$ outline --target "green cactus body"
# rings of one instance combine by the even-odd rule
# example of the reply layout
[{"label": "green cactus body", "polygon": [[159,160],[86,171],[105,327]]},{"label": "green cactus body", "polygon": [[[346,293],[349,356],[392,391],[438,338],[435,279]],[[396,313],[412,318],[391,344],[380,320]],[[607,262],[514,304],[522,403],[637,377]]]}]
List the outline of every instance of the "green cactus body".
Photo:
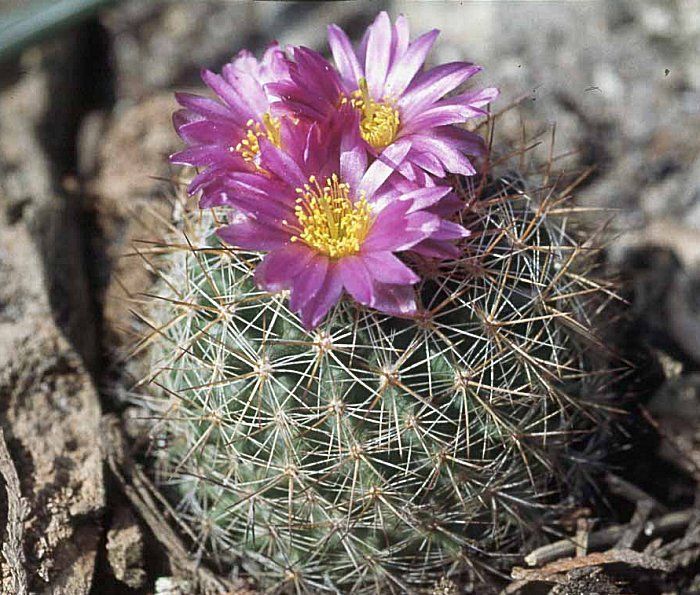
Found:
[{"label": "green cactus body", "polygon": [[216,212],[194,213],[186,216],[186,239],[171,237],[159,261],[158,298],[151,301],[145,315],[153,329],[147,337],[150,387],[138,400],[158,418],[152,428],[158,479],[206,550],[222,561],[240,561],[262,588],[275,592],[414,592],[470,567],[477,575],[492,551],[506,551],[540,515],[546,495],[565,471],[572,433],[589,429],[602,414],[604,378],[589,329],[604,300],[599,286],[588,277],[586,253],[568,231],[564,207],[552,198],[551,187],[528,195],[501,181],[498,190],[463,190],[471,203],[463,222],[472,231],[461,260],[436,267],[417,261],[412,263],[426,278],[417,287],[424,313],[417,319],[391,318],[342,299],[319,329],[307,333],[287,305],[287,296],[257,290],[252,272],[261,257],[222,246],[216,238]]}]

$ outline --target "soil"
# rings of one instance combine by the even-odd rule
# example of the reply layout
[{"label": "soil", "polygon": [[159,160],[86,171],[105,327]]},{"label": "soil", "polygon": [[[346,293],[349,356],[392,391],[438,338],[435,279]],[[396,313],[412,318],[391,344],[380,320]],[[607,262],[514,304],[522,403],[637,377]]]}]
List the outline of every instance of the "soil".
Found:
[{"label": "soil", "polygon": [[50,593],[63,594],[253,592],[249,584],[224,578],[190,553],[192,544],[133,457],[140,429],[122,399],[132,380],[123,374],[125,346],[133,344],[132,309],[150,283],[148,244],[171,219],[173,194],[182,188],[185,173],[170,168],[165,157],[181,145],[172,129],[173,89],[199,88],[199,68],[217,68],[244,46],[259,52],[271,38],[323,48],[326,23],[337,22],[356,35],[380,8],[409,14],[414,30],[443,29],[432,60],[472,59],[485,67],[477,83],[502,88],[496,112],[521,95],[520,107],[497,116],[499,146],[519,146],[524,125],[531,137],[541,130],[543,147],[532,159],[546,160],[553,126],[556,122],[556,154],[570,154],[556,163],[566,170],[593,168],[575,198],[581,207],[620,210],[610,224],[606,266],[622,271],[621,290],[629,302],[624,340],[641,368],[626,390],[635,394],[620,437],[607,454],[605,470],[597,480],[598,496],[569,528],[569,542],[523,553],[512,580],[500,582],[505,592],[567,594],[700,593],[700,304],[700,78],[698,0],[623,0],[613,3],[405,3],[401,2],[277,3],[201,2],[128,0],[29,50],[12,62],[0,63],[0,320],[0,527],[5,532],[0,566],[3,593]]}]

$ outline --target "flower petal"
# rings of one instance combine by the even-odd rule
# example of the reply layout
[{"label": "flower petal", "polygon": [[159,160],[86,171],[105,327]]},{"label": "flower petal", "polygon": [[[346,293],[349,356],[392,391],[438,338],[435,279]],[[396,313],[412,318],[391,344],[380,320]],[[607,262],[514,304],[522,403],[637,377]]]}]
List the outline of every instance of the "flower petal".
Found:
[{"label": "flower petal", "polygon": [[169,159],[171,163],[175,164],[195,166],[201,167],[210,165],[214,163],[229,163],[232,165],[242,165],[242,159],[238,153],[232,153],[218,146],[208,145],[195,145],[172,154]]},{"label": "flower petal", "polygon": [[427,238],[438,228],[439,218],[429,213],[421,211],[407,216],[406,211],[410,208],[411,204],[399,201],[390,204],[378,214],[362,246],[362,252],[387,251],[398,251],[407,250],[420,241]]},{"label": "flower petal", "polygon": [[260,164],[266,170],[286,181],[289,185],[297,187],[303,186],[307,179],[295,161],[284,151],[280,149],[273,144],[266,138],[259,139],[260,153]]},{"label": "flower petal", "polygon": [[382,10],[368,29],[367,50],[366,58],[364,62],[367,82],[370,95],[376,100],[381,100],[384,95],[383,89],[388,70],[392,35],[392,29],[391,22],[387,13]]},{"label": "flower petal", "polygon": [[342,135],[340,146],[340,160],[339,164],[341,177],[353,190],[359,189],[364,175],[367,170],[367,152],[359,134],[359,114],[353,110],[354,114],[348,114],[348,119],[352,126]]},{"label": "flower petal", "polygon": [[486,151],[486,145],[484,139],[476,133],[454,126],[449,126],[445,127],[441,127],[432,131],[431,136],[435,139],[448,143],[456,149],[469,155],[483,155]]},{"label": "flower petal", "polygon": [[230,224],[217,230],[217,235],[229,244],[247,250],[274,250],[282,247],[289,242],[289,233],[278,227],[264,224],[240,213],[237,213],[230,218]]},{"label": "flower petal", "polygon": [[246,50],[242,50],[232,63],[226,64],[222,69],[223,78],[233,87],[240,98],[240,106],[247,106],[252,114],[260,114],[266,112],[269,102],[263,88],[263,82],[260,78],[260,65],[253,55]]},{"label": "flower petal", "polygon": [[337,302],[342,295],[343,285],[336,267],[330,264],[322,285],[318,289],[299,311],[302,322],[307,329],[313,329],[319,324],[329,311]]},{"label": "flower petal", "polygon": [[410,139],[400,139],[388,146],[366,171],[358,188],[360,191],[364,192],[370,202],[373,195],[395,170],[408,153],[411,148],[411,143]]},{"label": "flower petal", "polygon": [[415,291],[413,287],[409,285],[402,285],[375,283],[374,289],[375,301],[374,307],[378,310],[391,315],[400,316],[410,316],[416,313]]},{"label": "flower petal", "polygon": [[190,144],[217,144],[223,147],[231,147],[237,144],[237,140],[241,139],[244,135],[242,129],[237,125],[232,122],[215,121],[204,119],[180,125],[177,129],[178,133],[183,140]]},{"label": "flower petal", "polygon": [[439,34],[439,30],[432,30],[422,35],[412,42],[407,51],[402,55],[398,57],[396,61],[392,66],[387,77],[384,87],[385,92],[388,96],[399,97],[405,90],[423,65],[428,54],[435,40]]},{"label": "flower petal", "polygon": [[265,257],[263,261],[255,270],[255,278],[258,286],[269,291],[277,291],[290,288],[294,279],[307,265],[316,253],[303,243],[289,243],[282,248],[269,253]]},{"label": "flower petal", "polygon": [[419,281],[420,277],[409,268],[400,260],[390,252],[386,251],[382,252],[373,252],[361,255],[366,268],[370,270],[372,275],[375,280],[381,283],[402,285],[409,284],[413,284]]},{"label": "flower petal", "polygon": [[440,241],[431,239],[427,239],[414,246],[411,251],[425,257],[438,259],[440,260],[455,259],[459,257],[461,253],[460,248],[453,243],[445,241]]},{"label": "flower petal", "polygon": [[462,123],[473,117],[485,116],[487,113],[479,108],[474,108],[470,106],[458,105],[435,105],[434,107],[427,109],[406,123],[405,127],[402,130],[403,134],[425,131],[431,128],[455,124]]},{"label": "flower petal", "polygon": [[413,204],[407,212],[410,213],[432,206],[439,201],[453,189],[449,186],[435,186],[426,188],[419,188],[402,194],[401,200],[409,201]]},{"label": "flower petal", "polygon": [[337,72],[321,54],[305,47],[294,47],[293,54],[295,65],[290,71],[291,78],[297,85],[304,88],[306,92],[306,96],[315,98],[315,103],[335,106],[340,96],[342,89],[341,82]]},{"label": "flower petal", "polygon": [[437,157],[444,166],[447,171],[468,176],[474,175],[476,171],[472,164],[461,152],[456,149],[449,143],[433,136],[416,134],[411,137],[414,148],[418,151],[428,152]]},{"label": "flower petal", "polygon": [[175,94],[177,102],[182,106],[203,117],[216,121],[235,122],[234,116],[228,108],[212,99],[194,94],[180,92]]},{"label": "flower petal", "polygon": [[357,88],[358,81],[365,76],[363,70],[358,61],[349,39],[343,30],[335,24],[332,24],[327,27],[329,45],[338,70],[347,88],[352,89]]},{"label": "flower petal", "polygon": [[226,82],[224,78],[204,68],[201,73],[201,77],[205,84],[221,98],[225,102],[234,118],[239,122],[244,123],[255,114],[255,110],[245,99],[239,91]]},{"label": "flower petal", "polygon": [[324,284],[329,265],[329,261],[327,257],[315,253],[293,280],[289,305],[292,311],[298,311],[306,304],[317,294]]},{"label": "flower petal", "polygon": [[372,306],[374,299],[372,278],[368,270],[363,261],[363,257],[357,256],[351,256],[341,259],[338,263],[338,269],[343,285],[351,296],[360,303],[365,305]]},{"label": "flower petal", "polygon": [[403,95],[398,101],[398,105],[406,121],[408,121],[414,116],[420,113],[429,105],[433,103],[457,87],[482,69],[478,66],[463,62],[453,62],[438,66],[417,76]]},{"label": "flower petal", "polygon": [[431,234],[430,239],[441,241],[455,240],[470,236],[471,232],[462,226],[456,223],[444,220],[442,220],[437,230]]},{"label": "flower petal", "polygon": [[398,59],[405,54],[409,46],[410,36],[410,31],[408,19],[405,15],[401,14],[396,19],[393,29],[391,53],[390,67],[397,62]]}]

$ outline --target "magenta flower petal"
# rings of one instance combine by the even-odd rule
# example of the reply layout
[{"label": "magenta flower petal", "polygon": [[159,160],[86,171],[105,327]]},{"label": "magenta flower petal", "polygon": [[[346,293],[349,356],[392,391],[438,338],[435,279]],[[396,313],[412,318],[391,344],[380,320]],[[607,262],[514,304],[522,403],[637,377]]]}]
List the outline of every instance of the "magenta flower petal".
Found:
[{"label": "magenta flower petal", "polygon": [[279,149],[265,139],[261,139],[260,143],[261,161],[264,164],[265,170],[283,179],[296,186],[302,186],[307,180],[294,160],[285,152]]},{"label": "magenta flower petal", "polygon": [[494,100],[499,96],[499,89],[491,87],[473,91],[469,91],[458,95],[445,101],[445,103],[453,103],[468,104],[477,108],[483,108]]},{"label": "magenta flower petal", "polygon": [[401,200],[406,201],[410,201],[412,205],[407,212],[410,213],[430,207],[443,199],[446,195],[452,191],[452,188],[448,186],[435,186],[427,188],[420,187],[410,191],[402,193]]},{"label": "magenta flower petal", "polygon": [[402,175],[408,179],[413,181],[417,181],[415,168],[411,167],[405,167],[405,165],[412,165],[437,178],[443,178],[446,173],[443,164],[438,157],[428,152],[422,152],[413,150],[407,156],[404,163],[399,169]]},{"label": "magenta flower petal", "polygon": [[365,257],[352,256],[342,259],[338,264],[338,269],[343,285],[350,295],[361,304],[372,306],[374,301],[372,277],[365,264]]},{"label": "magenta flower petal", "polygon": [[439,34],[439,30],[432,30],[422,35],[413,42],[402,56],[398,57],[396,61],[392,66],[391,70],[386,80],[385,87],[386,92],[393,96],[400,96],[405,90],[419,71]]},{"label": "magenta flower petal", "polygon": [[245,121],[248,115],[254,108],[245,97],[222,77],[206,69],[201,72],[201,78],[212,91],[226,103],[227,107],[230,112],[230,116],[234,118],[238,121]]},{"label": "magenta flower petal", "polygon": [[390,252],[374,252],[363,255],[363,261],[367,268],[372,271],[372,275],[376,281],[386,284],[390,284],[405,285],[417,283],[421,278],[417,275],[400,260]]},{"label": "magenta flower petal", "polygon": [[403,140],[392,145],[385,150],[381,158],[374,161],[365,174],[359,189],[368,195],[373,195],[386,181],[395,170],[398,164],[402,162],[405,157],[411,149],[411,144],[410,140]]},{"label": "magenta flower petal", "polygon": [[307,91],[295,83],[287,81],[275,83],[269,83],[266,87],[269,93],[277,96],[279,100],[272,103],[272,112],[277,115],[291,114],[297,117],[302,117],[313,120],[320,121],[326,118],[329,110],[329,106],[327,102],[322,99],[315,96],[311,100]]},{"label": "magenta flower petal", "polygon": [[241,160],[239,156],[217,147],[213,147],[209,145],[196,145],[175,153],[170,158],[171,163],[177,164],[199,166],[204,167],[218,163],[225,165],[230,165],[232,170]]},{"label": "magenta flower petal", "polygon": [[375,283],[374,289],[375,303],[375,308],[386,313],[397,316],[408,316],[415,315],[417,309],[415,299],[415,292],[411,285],[402,285]]},{"label": "magenta flower petal", "polygon": [[474,175],[476,171],[470,161],[466,158],[464,154],[456,149],[447,142],[436,138],[423,135],[417,135],[412,138],[413,142],[413,147],[418,151],[428,152],[436,156],[445,166],[448,171],[468,176]]},{"label": "magenta flower petal", "polygon": [[307,262],[305,267],[301,270],[293,281],[289,303],[290,307],[293,311],[298,311],[316,295],[323,286],[329,267],[329,261],[327,257],[315,253],[314,256]]},{"label": "magenta flower petal", "polygon": [[441,241],[450,240],[457,240],[471,235],[471,232],[459,224],[449,221],[442,220],[437,230],[432,233],[430,237],[431,240],[437,240]]},{"label": "magenta flower petal", "polygon": [[240,214],[236,214],[227,226],[220,228],[217,233],[225,242],[243,249],[261,251],[274,250],[282,247],[289,241],[288,233],[278,227],[265,224]]},{"label": "magenta flower petal", "polygon": [[343,287],[340,276],[334,266],[330,265],[323,283],[316,292],[304,305],[300,310],[300,315],[302,322],[307,329],[313,329],[319,324],[329,311],[337,302],[342,295]]},{"label": "magenta flower petal", "polygon": [[426,106],[441,98],[447,93],[453,90],[482,69],[478,66],[461,62],[454,62],[437,66],[429,71],[419,74],[399,100],[398,105],[403,111],[407,119],[423,111]]},{"label": "magenta flower petal", "polygon": [[434,215],[422,211],[409,215],[405,214],[411,204],[392,203],[380,212],[376,219],[372,228],[363,245],[363,250],[367,252],[384,251],[400,251],[407,250],[419,242],[429,237],[439,226],[439,219]]},{"label": "magenta flower petal", "polygon": [[340,75],[346,87],[356,85],[359,80],[365,76],[363,71],[352,48],[350,41],[344,31],[336,25],[332,24],[327,27],[329,45]]},{"label": "magenta flower petal", "polygon": [[[178,127],[178,132],[181,138],[191,145],[198,146],[206,145],[217,151],[227,151],[224,147],[220,146],[220,140],[223,138],[229,138],[233,139],[241,137],[243,133],[240,127],[230,122],[218,122],[210,120],[198,120],[200,121],[189,122]],[[231,150],[226,152],[233,153]]]},{"label": "magenta flower petal", "polygon": [[375,20],[368,29],[369,33],[367,44],[367,53],[365,63],[365,73],[370,93],[374,97],[381,97],[389,66],[390,50],[392,35],[392,27],[388,14],[382,10],[377,16]]},{"label": "magenta flower petal", "polygon": [[267,254],[262,263],[256,268],[255,277],[258,286],[269,291],[278,291],[290,288],[294,280],[307,265],[314,256],[314,252],[306,245],[297,243],[293,244],[290,243],[279,249]]},{"label": "magenta flower petal", "polygon": [[215,121],[220,120],[226,122],[235,122],[235,115],[225,106],[211,99],[188,93],[175,93],[176,99],[180,105],[201,116]]},{"label": "magenta flower petal", "polygon": [[485,154],[486,146],[484,139],[478,135],[470,131],[453,126],[445,126],[434,130],[431,137],[448,144],[458,150],[469,155],[481,155]]},{"label": "magenta flower petal", "polygon": [[405,15],[399,15],[397,18],[393,27],[393,32],[391,48],[391,56],[390,65],[393,66],[402,55],[408,50],[410,39],[410,29],[408,20]]},{"label": "magenta flower petal", "polygon": [[412,252],[427,258],[439,260],[444,260],[455,259],[459,257],[461,253],[461,249],[453,243],[429,239],[421,242],[412,248]]},{"label": "magenta flower petal", "polygon": [[327,113],[329,106],[336,106],[342,89],[340,78],[327,60],[317,52],[304,47],[293,48],[294,65],[290,70],[290,76],[293,82],[305,89],[304,98],[312,100],[308,102],[320,113]]},{"label": "magenta flower petal", "polygon": [[[447,64],[423,72],[425,60],[437,36],[438,31],[431,31],[410,42],[407,20],[402,16],[392,25],[387,12],[381,12],[367,29],[358,49],[353,50],[347,35],[334,24],[328,28],[329,44],[337,66],[337,71],[318,53],[306,48],[293,49],[294,62],[289,67],[290,80],[272,84],[269,89],[281,99],[273,105],[273,112],[320,123],[335,119],[345,119],[343,112],[350,108],[358,113],[356,126],[369,157],[385,161],[387,166],[401,171],[404,159],[436,176],[443,177],[448,172],[470,175],[475,173],[467,158],[460,159],[441,144],[424,144],[420,150],[406,151],[405,141],[412,142],[415,136],[433,136],[439,128],[453,128],[471,118],[484,115],[483,106],[495,96],[489,90],[464,93],[449,99],[443,98],[480,70],[478,66],[463,62]],[[453,141],[447,135],[440,140],[450,146]],[[461,150],[456,139],[453,149]],[[374,184],[374,190],[382,184]]]},{"label": "magenta flower petal", "polygon": [[463,122],[470,118],[487,115],[483,110],[467,105],[439,105],[426,110],[422,113],[414,118],[404,129],[405,134],[419,133],[424,130]]},{"label": "magenta flower petal", "polygon": [[198,176],[197,182],[190,186],[190,192],[202,191],[201,206],[210,206],[225,203],[230,195],[225,186],[225,180],[231,173],[257,170],[260,150],[260,141],[264,139],[279,146],[282,141],[282,122],[271,113],[271,101],[278,99],[266,93],[265,86],[273,80],[281,81],[289,80],[288,61],[274,43],[266,51],[260,63],[248,51],[243,51],[230,63],[224,66],[220,75],[204,69],[201,74],[203,81],[216,94],[216,99],[185,93],[176,93],[176,99],[184,109],[178,111],[173,118],[175,127],[179,135],[189,146],[171,156],[171,162],[209,169],[206,176]]},{"label": "magenta flower petal", "polygon": [[281,194],[289,190],[277,180],[269,180],[263,177],[252,174],[231,174],[223,184],[230,198],[229,205],[261,220],[276,221],[280,222],[293,216],[294,212],[293,200],[285,200]]}]

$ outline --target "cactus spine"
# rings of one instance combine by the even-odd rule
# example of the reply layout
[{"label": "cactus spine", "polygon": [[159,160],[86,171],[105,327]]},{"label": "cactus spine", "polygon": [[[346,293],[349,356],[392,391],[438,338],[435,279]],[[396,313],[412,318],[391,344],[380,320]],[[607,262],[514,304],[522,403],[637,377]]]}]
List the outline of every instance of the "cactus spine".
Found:
[{"label": "cactus spine", "polygon": [[567,472],[572,440],[604,416],[605,375],[591,330],[608,297],[589,273],[593,262],[570,227],[565,196],[548,185],[522,188],[501,178],[493,181],[455,180],[468,204],[462,223],[472,231],[460,260],[434,267],[428,262],[411,263],[425,278],[417,288],[424,311],[419,319],[395,319],[342,300],[318,329],[307,333],[287,306],[286,296],[257,290],[251,274],[260,257],[220,245],[214,233],[221,215],[214,211],[186,213],[180,232],[161,244],[155,293],[143,315],[151,328],[142,341],[147,350],[149,383],[136,400],[155,417],[152,432],[157,478],[207,552],[224,563],[240,562],[261,588],[276,592],[414,592],[468,569],[480,577],[491,552],[509,550],[541,513],[545,496]]}]

